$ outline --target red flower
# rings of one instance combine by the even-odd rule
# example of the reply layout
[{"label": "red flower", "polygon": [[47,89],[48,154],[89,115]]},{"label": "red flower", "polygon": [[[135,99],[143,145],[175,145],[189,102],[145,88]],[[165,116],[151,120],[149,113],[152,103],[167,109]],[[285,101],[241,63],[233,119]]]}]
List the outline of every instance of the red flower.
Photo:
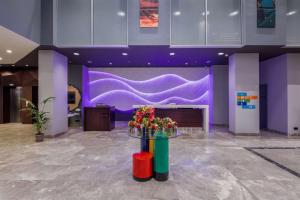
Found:
[{"label": "red flower", "polygon": [[141,129],[141,125],[140,124],[136,124],[136,126],[134,126],[138,129]]}]

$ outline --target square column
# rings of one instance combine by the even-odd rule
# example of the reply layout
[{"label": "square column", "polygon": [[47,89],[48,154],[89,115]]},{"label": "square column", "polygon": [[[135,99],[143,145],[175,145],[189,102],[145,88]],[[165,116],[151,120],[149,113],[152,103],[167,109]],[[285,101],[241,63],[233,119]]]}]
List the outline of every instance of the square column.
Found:
[{"label": "square column", "polygon": [[257,135],[260,133],[259,124],[259,54],[255,53],[244,53],[242,54],[233,54],[229,59],[229,131],[235,134],[240,135]]},{"label": "square column", "polygon": [[39,78],[39,102],[40,102],[49,97],[54,97],[56,98],[45,107],[45,111],[49,112],[48,116],[50,117],[45,134],[52,137],[63,133],[68,130],[68,103],[67,99],[68,83],[68,58],[55,51],[51,50],[39,50],[39,68],[38,72]]}]

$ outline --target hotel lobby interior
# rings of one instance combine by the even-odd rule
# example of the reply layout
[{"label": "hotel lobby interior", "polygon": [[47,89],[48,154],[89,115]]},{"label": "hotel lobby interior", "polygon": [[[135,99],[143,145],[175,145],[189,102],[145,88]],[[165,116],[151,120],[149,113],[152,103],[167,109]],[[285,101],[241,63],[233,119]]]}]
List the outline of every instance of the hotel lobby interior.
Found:
[{"label": "hotel lobby interior", "polygon": [[136,200],[140,199],[181,200],[300,200],[300,0],[294,0],[25,0],[0,0],[0,200]]}]

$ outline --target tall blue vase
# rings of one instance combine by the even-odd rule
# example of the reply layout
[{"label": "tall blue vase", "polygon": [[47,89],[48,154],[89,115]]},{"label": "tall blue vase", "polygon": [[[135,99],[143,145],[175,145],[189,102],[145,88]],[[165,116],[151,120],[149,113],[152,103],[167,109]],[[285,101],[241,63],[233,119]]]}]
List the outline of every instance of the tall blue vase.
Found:
[{"label": "tall blue vase", "polygon": [[146,128],[142,128],[142,132],[141,143],[141,152],[149,152],[149,133],[148,133]]}]

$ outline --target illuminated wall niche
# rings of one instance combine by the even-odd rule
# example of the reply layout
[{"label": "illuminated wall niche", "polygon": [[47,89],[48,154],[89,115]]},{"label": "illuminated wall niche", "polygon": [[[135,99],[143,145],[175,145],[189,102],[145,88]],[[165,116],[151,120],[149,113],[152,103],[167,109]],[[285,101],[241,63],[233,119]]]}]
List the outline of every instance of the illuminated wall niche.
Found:
[{"label": "illuminated wall niche", "polygon": [[168,104],[172,103],[181,104],[200,104],[208,105],[209,101],[209,73],[198,80],[188,80],[176,74],[166,74],[155,76],[152,78],[140,81],[132,80],[110,73],[98,71],[89,71],[89,95],[90,105],[94,105],[98,103],[101,103],[114,106],[121,111],[127,111],[132,110],[132,105],[159,104]]}]

